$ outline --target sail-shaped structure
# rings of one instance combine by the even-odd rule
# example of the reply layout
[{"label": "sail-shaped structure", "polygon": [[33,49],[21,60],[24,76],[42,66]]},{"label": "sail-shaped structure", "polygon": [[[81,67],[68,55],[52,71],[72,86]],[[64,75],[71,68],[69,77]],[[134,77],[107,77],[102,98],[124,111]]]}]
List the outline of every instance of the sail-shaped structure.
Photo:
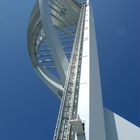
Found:
[{"label": "sail-shaped structure", "polygon": [[29,22],[28,33],[28,47],[29,53],[33,66],[35,70],[38,75],[47,86],[60,98],[61,102],[56,126],[53,139],[56,140],[121,140],[138,140],[140,136],[140,129],[107,109],[103,105],[102,96],[99,67],[98,60],[98,53],[96,41],[95,26],[94,17],[92,11],[92,7],[90,1],[63,0],[38,0],[34,8]]}]

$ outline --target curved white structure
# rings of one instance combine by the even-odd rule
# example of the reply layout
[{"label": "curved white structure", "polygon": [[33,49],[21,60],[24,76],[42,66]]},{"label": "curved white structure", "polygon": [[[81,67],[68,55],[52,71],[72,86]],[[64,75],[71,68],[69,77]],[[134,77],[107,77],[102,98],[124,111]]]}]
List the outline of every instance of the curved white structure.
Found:
[{"label": "curved white structure", "polygon": [[39,76],[50,89],[61,99],[61,103],[54,135],[54,140],[138,140],[140,136],[140,129],[132,124],[122,119],[112,112],[108,110],[103,107],[102,97],[99,68],[98,61],[98,54],[97,50],[95,30],[94,21],[94,17],[92,13],[92,8],[89,1],[84,2],[80,3],[75,0],[38,0],[33,10],[30,20],[28,30],[28,48],[32,63],[35,70]]},{"label": "curved white structure", "polygon": [[52,0],[48,1],[44,0],[45,1],[37,1],[37,2],[33,10],[30,20],[28,30],[28,48],[32,63],[35,70],[39,76],[45,83],[50,88],[57,94],[59,94],[58,97],[63,92],[64,82],[65,82],[66,74],[68,66],[68,62],[70,58],[74,40],[78,20],[80,12],[80,5],[76,4],[72,1],[66,1]]}]

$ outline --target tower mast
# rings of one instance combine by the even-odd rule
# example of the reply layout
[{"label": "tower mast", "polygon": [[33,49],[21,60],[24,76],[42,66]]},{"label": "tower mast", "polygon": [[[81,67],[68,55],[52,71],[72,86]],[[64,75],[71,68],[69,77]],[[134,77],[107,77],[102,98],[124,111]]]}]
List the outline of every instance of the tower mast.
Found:
[{"label": "tower mast", "polygon": [[61,140],[70,139],[74,139],[75,132],[78,140],[93,138],[97,139],[106,140],[105,131],[104,115],[103,108],[101,91],[100,78],[98,61],[98,57],[96,41],[95,30],[92,12],[92,8],[90,6],[89,2],[83,4],[81,8],[79,20],[77,28],[73,50],[65,84],[63,97],[61,102],[57,124],[54,137],[54,140],[63,139]]}]

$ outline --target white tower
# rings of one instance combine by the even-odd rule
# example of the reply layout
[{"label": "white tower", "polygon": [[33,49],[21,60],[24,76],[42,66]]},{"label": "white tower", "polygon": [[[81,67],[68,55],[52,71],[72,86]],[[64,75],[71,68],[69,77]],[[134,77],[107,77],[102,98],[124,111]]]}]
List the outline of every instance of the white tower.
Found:
[{"label": "white tower", "polygon": [[94,18],[91,5],[89,1],[87,1],[80,3],[75,0],[38,0],[33,10],[30,20],[28,30],[28,48],[32,63],[35,70],[39,76],[50,89],[60,98],[61,102],[58,118],[54,135],[54,140],[118,140],[138,140],[140,135],[140,129],[132,124],[124,120],[120,117],[108,110],[103,107],[102,98],[102,93],[101,88],[99,67],[98,60],[98,56],[95,31]]}]

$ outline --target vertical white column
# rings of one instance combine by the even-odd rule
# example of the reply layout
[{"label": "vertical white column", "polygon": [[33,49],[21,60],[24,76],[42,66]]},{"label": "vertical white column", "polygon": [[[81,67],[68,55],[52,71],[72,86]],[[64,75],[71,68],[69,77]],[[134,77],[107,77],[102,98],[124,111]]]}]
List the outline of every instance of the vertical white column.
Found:
[{"label": "vertical white column", "polygon": [[85,124],[85,132],[86,140],[106,140],[105,129],[104,116],[102,98],[101,88],[100,77],[98,59],[95,31],[94,20],[91,7],[90,8],[89,3],[86,8],[86,15],[85,19],[84,36],[83,49],[82,60],[81,73],[80,82],[79,97],[78,106],[78,114]]},{"label": "vertical white column", "polygon": [[[87,15],[85,17],[84,37],[83,47],[82,62],[81,68],[80,85],[79,93],[78,108],[78,115],[79,115],[81,120],[85,122],[85,131],[86,139],[89,140],[89,91],[90,93],[89,84],[89,75],[90,77],[89,72],[89,23],[88,19],[89,20]],[[89,12],[87,10],[90,8],[86,7],[86,14],[89,14]]]}]

